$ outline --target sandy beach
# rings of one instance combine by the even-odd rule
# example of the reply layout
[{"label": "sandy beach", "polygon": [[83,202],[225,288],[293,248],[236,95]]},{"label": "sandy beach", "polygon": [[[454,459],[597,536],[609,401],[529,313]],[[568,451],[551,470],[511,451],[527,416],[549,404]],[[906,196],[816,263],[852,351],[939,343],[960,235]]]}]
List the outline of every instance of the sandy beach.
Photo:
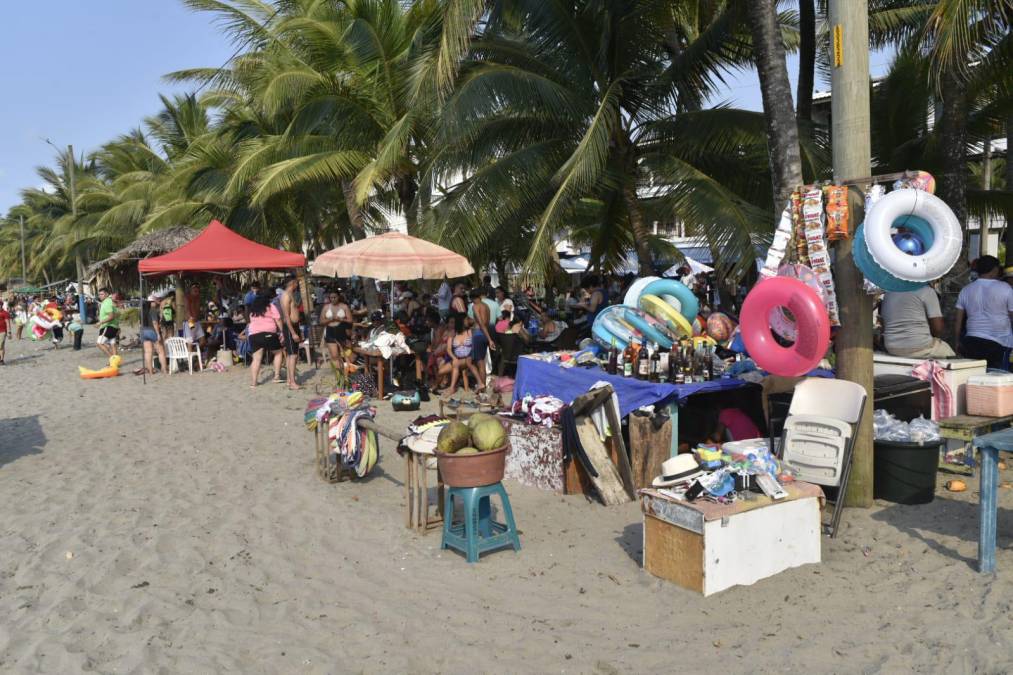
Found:
[{"label": "sandy beach", "polygon": [[[62,673],[594,672],[1002,673],[1013,670],[1013,490],[1000,490],[998,574],[976,572],[977,478],[963,495],[941,491],[930,506],[899,506],[880,502],[871,510],[846,510],[839,539],[823,541],[823,561],[705,599],[643,572],[641,515],[636,503],[614,508],[507,483],[524,549],[487,554],[475,566],[440,548],[437,531],[423,537],[403,527],[403,465],[387,440],[376,473],[362,482],[326,485],[314,473],[312,437],[301,421],[317,375],[302,373],[308,389],[295,393],[273,383],[249,391],[245,369],[166,377],[80,381],[76,365],[104,366],[89,328],[83,353],[25,341],[8,343],[8,365],[0,368],[0,503],[4,504],[0,547],[0,672]],[[377,423],[400,433],[416,413],[395,413],[381,402]],[[123,373],[138,367],[140,351],[126,351]]]}]

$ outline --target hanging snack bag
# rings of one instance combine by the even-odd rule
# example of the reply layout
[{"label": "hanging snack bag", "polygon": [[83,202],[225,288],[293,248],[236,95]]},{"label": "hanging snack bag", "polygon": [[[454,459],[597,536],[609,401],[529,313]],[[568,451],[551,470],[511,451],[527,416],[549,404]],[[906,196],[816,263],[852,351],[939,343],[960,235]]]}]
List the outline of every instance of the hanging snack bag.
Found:
[{"label": "hanging snack bag", "polygon": [[832,185],[824,187],[824,194],[826,201],[826,227],[827,237],[830,242],[849,238],[848,187]]}]

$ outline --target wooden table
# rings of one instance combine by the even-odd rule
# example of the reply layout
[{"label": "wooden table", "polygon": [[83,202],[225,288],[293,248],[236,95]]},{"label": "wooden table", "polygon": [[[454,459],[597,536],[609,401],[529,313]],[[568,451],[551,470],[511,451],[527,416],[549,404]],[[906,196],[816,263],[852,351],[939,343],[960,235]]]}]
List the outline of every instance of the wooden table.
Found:
[{"label": "wooden table", "polygon": [[[1007,428],[1003,430],[976,436],[971,443],[980,451],[981,457],[978,557],[979,571],[987,573],[995,571],[996,532],[997,528],[998,498],[998,451],[1013,452],[1013,429]],[[994,419],[1010,419],[1008,418],[990,418]]]},{"label": "wooden table", "polygon": [[650,488],[639,491],[644,521],[643,567],[652,574],[708,596],[736,585],[748,585],[787,569],[821,561],[821,508],[824,502],[822,490],[817,486],[802,481],[784,485],[789,496],[776,502],[760,493],[750,500],[741,500],[728,504],[699,500],[691,502],[677,500],[660,490]]},{"label": "wooden table", "polygon": [[373,349],[367,349],[359,347],[353,347],[353,352],[365,359],[365,369],[367,373],[371,370],[375,370],[376,374],[377,394],[379,399],[383,399],[385,395],[384,386],[384,375],[385,371],[384,366],[385,360],[379,350]]},{"label": "wooden table", "polygon": [[[438,433],[425,433],[403,439],[397,451],[405,457],[405,523],[407,528],[417,530],[423,534],[442,525],[444,514],[444,483],[438,468],[435,452],[435,439]],[[437,490],[436,513],[432,513],[429,498],[428,471],[436,469],[436,486]]]},{"label": "wooden table", "polygon": [[[940,435],[944,439],[959,441],[966,445],[973,442],[977,437],[1009,428],[1013,422],[1013,416],[994,417],[963,415],[939,419]],[[972,465],[962,467],[958,465],[947,463],[940,459],[940,468],[953,472],[973,475]]]}]

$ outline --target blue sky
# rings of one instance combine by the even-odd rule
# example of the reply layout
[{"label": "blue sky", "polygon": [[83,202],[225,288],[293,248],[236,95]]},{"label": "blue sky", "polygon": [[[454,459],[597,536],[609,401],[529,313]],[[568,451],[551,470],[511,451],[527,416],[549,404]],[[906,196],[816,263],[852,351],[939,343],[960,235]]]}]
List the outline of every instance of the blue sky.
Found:
[{"label": "blue sky", "polygon": [[[46,0],[34,2],[8,3],[0,33],[0,90],[5,95],[0,110],[0,215],[18,202],[20,189],[39,185],[34,167],[53,163],[54,151],[43,139],[48,138],[60,148],[73,143],[76,153],[87,152],[139,125],[144,117],[159,111],[158,94],[184,90],[161,81],[165,73],[183,68],[222,65],[236,48],[212,24],[211,15],[190,12],[177,0]],[[754,71],[730,74],[727,78],[728,89],[713,100],[758,110],[762,107]],[[873,53],[871,61],[873,75],[884,72],[889,56]],[[794,84],[798,60],[789,56],[789,70]],[[828,88],[818,81],[816,90]]]},{"label": "blue sky", "polygon": [[167,72],[189,67],[222,65],[236,47],[222,37],[207,15],[190,12],[177,0],[40,0],[36,1],[4,3],[4,19],[0,26],[0,90],[4,94],[0,109],[0,215],[19,201],[19,190],[40,184],[33,169],[42,164],[52,164],[55,151],[41,139],[48,138],[60,147],[73,143],[76,153],[87,152],[140,124],[142,118],[159,110],[158,94],[175,91],[160,79]]}]

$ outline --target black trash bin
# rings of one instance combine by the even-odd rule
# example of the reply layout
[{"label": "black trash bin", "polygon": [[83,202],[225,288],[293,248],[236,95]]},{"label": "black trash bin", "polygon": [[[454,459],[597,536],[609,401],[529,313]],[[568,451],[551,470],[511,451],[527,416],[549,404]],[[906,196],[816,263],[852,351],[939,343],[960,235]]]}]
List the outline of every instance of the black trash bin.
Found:
[{"label": "black trash bin", "polygon": [[897,374],[874,376],[874,410],[884,409],[900,420],[908,422],[922,416],[927,419],[931,418],[932,395],[930,383],[910,376]]},{"label": "black trash bin", "polygon": [[878,440],[874,442],[874,498],[902,504],[924,504],[933,501],[935,494],[936,476],[941,448],[945,441],[915,442],[885,441]]}]

